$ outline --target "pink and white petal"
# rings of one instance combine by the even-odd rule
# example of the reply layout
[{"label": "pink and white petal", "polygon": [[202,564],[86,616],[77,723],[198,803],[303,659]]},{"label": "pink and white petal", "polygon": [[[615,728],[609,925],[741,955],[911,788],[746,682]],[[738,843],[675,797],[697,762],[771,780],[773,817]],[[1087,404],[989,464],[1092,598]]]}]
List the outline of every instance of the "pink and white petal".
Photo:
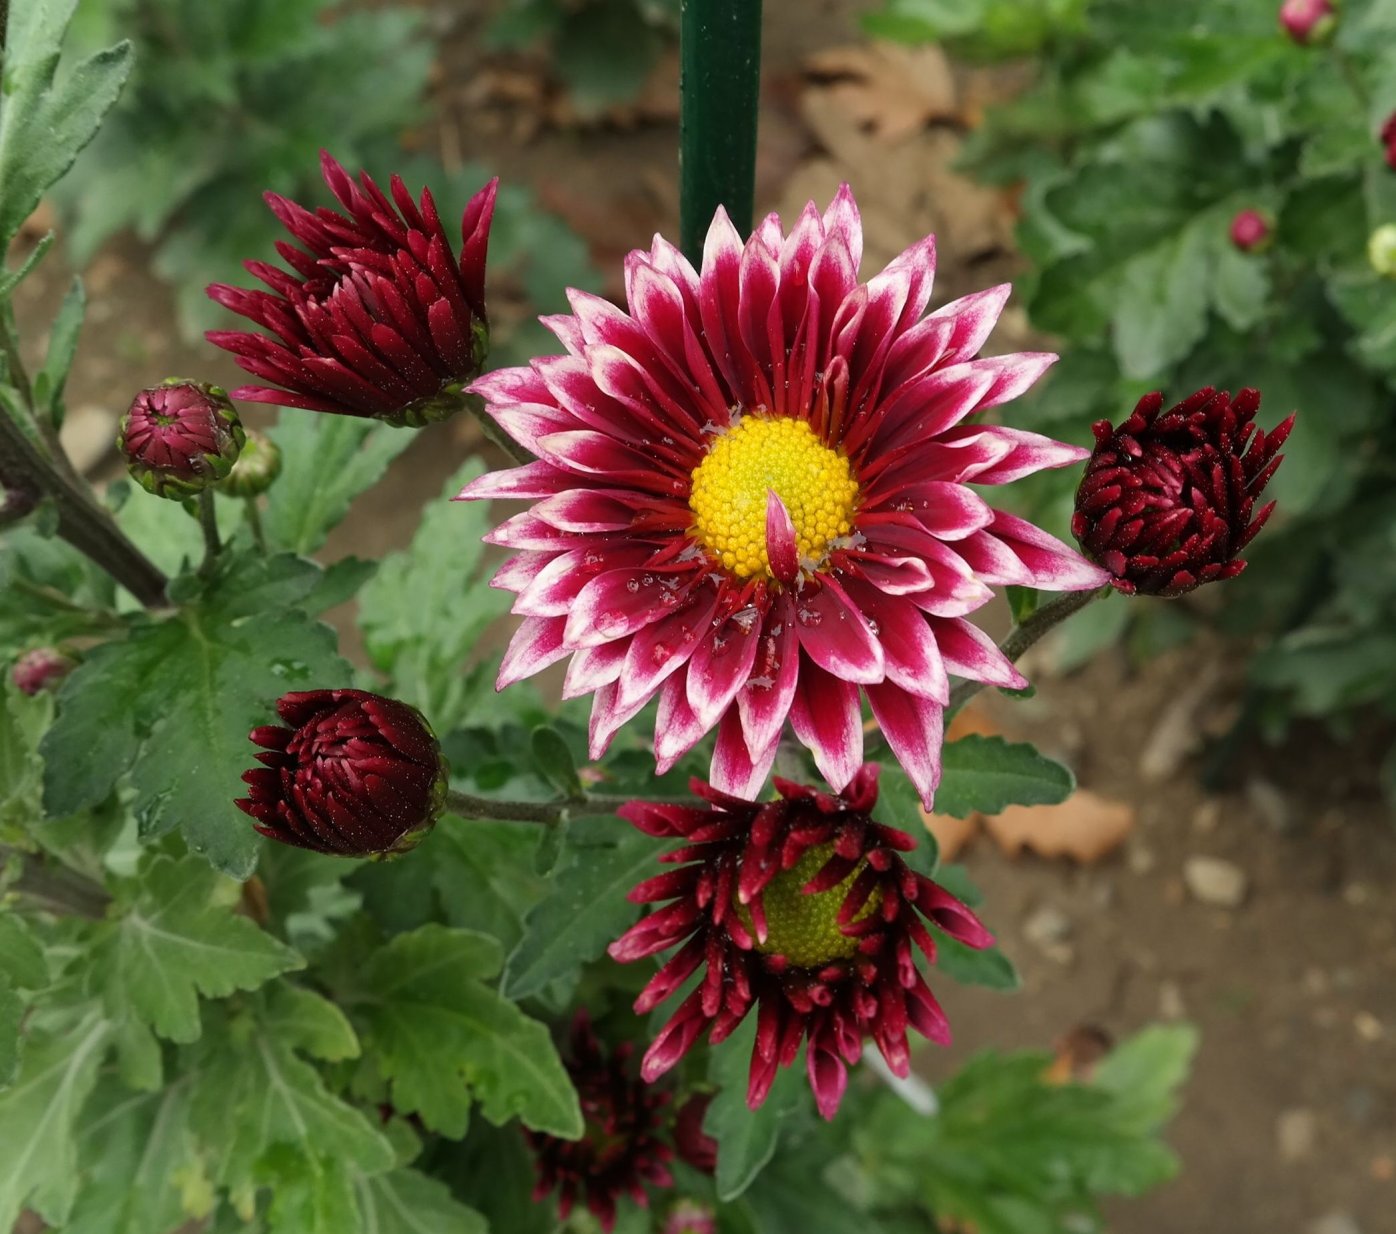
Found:
[{"label": "pink and white petal", "polygon": [[762,630],[752,624],[729,619],[716,629],[695,651],[689,663],[687,677],[687,699],[705,732],[715,725],[750,677],[762,639]]},{"label": "pink and white petal", "polygon": [[866,454],[868,460],[860,470],[860,477],[869,482],[908,452],[916,451],[957,424],[977,408],[994,383],[994,373],[969,363],[935,370],[888,393],[881,403],[878,415],[867,416],[849,431],[845,448],[858,456]]},{"label": "pink and white petal", "polygon": [[720,722],[710,770],[710,781],[714,788],[747,801],[755,800],[766,781],[774,763],[779,744],[779,731],[767,747],[754,753],[749,749],[737,711],[729,709]]},{"label": "pink and white petal", "polygon": [[765,615],[751,675],[736,696],[741,725],[751,747],[763,750],[777,740],[787,717],[796,686],[799,660],[799,645],[795,625],[793,604],[787,595],[781,594]]},{"label": "pink and white petal", "polygon": [[493,588],[517,593],[522,591],[545,569],[553,559],[553,554],[526,552],[510,558],[499,567],[488,584]]},{"label": "pink and white petal", "polygon": [[628,647],[625,639],[593,647],[583,648],[575,652],[568,666],[560,696],[565,699],[572,699],[595,693],[599,689],[618,680],[623,666]]},{"label": "pink and white petal", "polygon": [[626,707],[637,697],[648,699],[668,676],[686,663],[701,640],[708,636],[712,620],[717,608],[717,589],[707,587],[685,607],[640,630],[631,640],[619,681],[618,705]]},{"label": "pink and white petal", "polygon": [[567,656],[571,650],[564,641],[565,619],[560,617],[528,617],[523,620],[513,636],[504,655],[496,682],[496,689],[500,690],[537,673]]},{"label": "pink and white petal", "polygon": [[795,625],[800,645],[811,660],[841,680],[865,684],[884,680],[885,668],[881,647],[866,618],[831,574],[825,573],[812,580],[794,601]]},{"label": "pink and white petal", "polygon": [[976,356],[992,332],[1012,291],[1012,284],[1002,284],[949,302],[930,315],[928,320],[949,323],[950,331],[944,342],[940,361],[941,365],[951,365]]},{"label": "pink and white petal", "polygon": [[1032,586],[1032,572],[1009,547],[984,530],[956,543],[956,550],[976,577],[989,584]]},{"label": "pink and white petal", "polygon": [[629,568],[606,571],[589,581],[580,591],[566,620],[567,640],[572,649],[591,646],[628,636],[673,612],[684,600],[681,587],[670,585],[675,581],[651,571]]},{"label": "pink and white petal", "polygon": [[550,404],[540,403],[512,404],[497,404],[488,408],[488,414],[509,437],[534,454],[539,453],[538,442],[542,437],[555,433],[574,430],[578,422],[568,413]]},{"label": "pink and white petal", "polygon": [[518,467],[487,472],[467,484],[452,500],[534,499],[547,497],[575,488],[577,479],[543,461],[537,461]]},{"label": "pink and white petal", "polygon": [[555,336],[570,355],[581,355],[584,343],[582,328],[577,318],[568,314],[540,315],[539,322]]},{"label": "pink and white petal", "polygon": [[784,503],[773,489],[767,489],[766,526],[765,532],[767,556],[771,573],[780,583],[788,586],[795,583],[800,569],[798,546],[794,524]]},{"label": "pink and white petal", "polygon": [[593,429],[549,434],[539,438],[536,445],[537,452],[560,467],[587,475],[604,476],[612,483],[629,485],[666,496],[683,496],[686,501],[690,481],[688,475],[666,466],[651,452],[624,443]]},{"label": "pink and white petal", "polygon": [[916,788],[926,809],[932,808],[935,790],[940,781],[944,709],[940,703],[910,693],[891,682],[866,687],[873,713],[896,758]]},{"label": "pink and white petal", "polygon": [[649,700],[648,695],[623,707],[618,701],[618,687],[615,682],[600,688],[595,694],[589,724],[589,756],[594,762],[603,756],[617,732],[640,712]]},{"label": "pink and white petal", "polygon": [[[725,210],[719,206],[705,239],[699,286],[699,303],[702,328],[709,354],[733,398],[740,400],[743,395],[742,371],[747,365],[740,335],[739,310],[741,294],[742,241]],[[738,363],[738,352],[744,354]]]},{"label": "pink and white petal", "polygon": [[1009,446],[1009,452],[994,462],[964,474],[962,480],[977,484],[1005,484],[1042,470],[1062,467],[1082,461],[1090,455],[1089,450],[1053,440],[1043,435],[1006,427],[973,425],[951,429],[942,437],[942,445],[955,445],[973,437],[974,446],[982,449],[985,444],[995,441]]},{"label": "pink and white petal", "polygon": [[901,597],[877,594],[867,583],[849,582],[849,592],[857,604],[876,620],[886,666],[886,680],[900,686],[911,693],[933,699],[944,705],[950,700],[948,675],[929,620],[913,602]]},{"label": "pink and white petal", "polygon": [[916,557],[907,555],[885,555],[862,549],[847,556],[856,571],[879,591],[888,595],[905,595],[922,593],[933,589],[936,581],[925,563]]},{"label": "pink and white petal", "polygon": [[947,670],[953,675],[1003,688],[1021,689],[1029,683],[1000,650],[992,638],[972,623],[962,618],[940,618],[932,620],[932,629]]},{"label": "pink and white petal", "polygon": [[802,654],[797,685],[790,712],[791,724],[797,736],[811,751],[821,774],[836,792],[841,791],[852,779],[863,763],[863,730],[859,691],[857,686],[834,677],[822,670]]},{"label": "pink and white petal", "polygon": [[690,670],[689,666],[685,666],[664,681],[660,690],[654,741],[657,774],[664,775],[701,739],[711,726],[705,726],[687,700],[687,680]]},{"label": "pink and white petal", "polygon": [[523,551],[535,551],[554,552],[563,551],[579,546],[582,538],[573,533],[561,532],[538,519],[528,510],[506,520],[481,538],[485,543]]},{"label": "pink and white petal", "polygon": [[859,210],[849,185],[843,183],[824,215],[823,224],[826,240],[838,243],[848,254],[855,274],[861,262],[863,246],[863,235]]},{"label": "pink and white petal", "polygon": [[880,515],[885,511],[913,516],[917,525],[943,542],[961,539],[989,525],[993,518],[993,511],[981,497],[965,486],[936,480],[924,480],[903,486],[883,497],[874,487],[866,496],[867,504],[859,516],[860,530],[867,524],[870,515]]},{"label": "pink and white petal", "polygon": [[556,555],[519,594],[512,611],[518,614],[538,616],[564,616],[569,613],[581,589],[593,578],[605,571],[635,568],[641,565],[648,555],[648,550],[642,546],[627,545],[622,548],[613,548],[603,553],[591,548],[578,547]]},{"label": "pink and white petal", "polygon": [[1053,591],[1072,591],[1092,589],[1104,586],[1112,579],[1108,572],[1089,562],[1072,548],[1024,519],[999,511],[987,533],[1002,542],[1023,564],[1031,576],[1030,586]]}]

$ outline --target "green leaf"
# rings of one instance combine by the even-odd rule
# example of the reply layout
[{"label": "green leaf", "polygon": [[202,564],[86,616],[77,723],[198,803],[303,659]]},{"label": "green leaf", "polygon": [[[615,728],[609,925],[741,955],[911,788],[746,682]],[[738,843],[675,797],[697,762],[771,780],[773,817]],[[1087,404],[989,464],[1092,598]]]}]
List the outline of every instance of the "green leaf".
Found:
[{"label": "green leaf", "polygon": [[574,105],[582,116],[595,116],[610,106],[630,100],[640,92],[661,44],[656,32],[642,24],[630,0],[600,0],[567,13],[558,36],[559,70],[571,93]]},{"label": "green leaf", "polygon": [[986,949],[973,949],[949,936],[937,933],[935,941],[937,952],[936,967],[947,976],[963,984],[980,986],[1001,991],[1015,990],[1021,986],[1021,980],[1013,964],[997,946]]},{"label": "green leaf", "polygon": [[0,973],[0,1086],[8,1085],[14,1078],[19,1062],[20,1025],[24,1012],[24,1003],[13,988],[7,975]]},{"label": "green leaf", "polygon": [[479,460],[470,460],[447,482],[439,499],[428,505],[409,548],[388,555],[359,597],[359,622],[373,664],[392,677],[395,694],[421,708],[445,732],[465,718],[480,683],[464,676],[464,667],[476,653],[482,633],[508,607],[508,596],[484,585],[480,578],[483,548],[481,539],[489,524],[488,503],[460,503],[449,500],[484,470]]},{"label": "green leaf", "polygon": [[66,383],[73,361],[86,306],[85,292],[81,279],[75,276],[53,322],[43,368],[36,376],[34,388],[36,398],[46,406],[50,420],[55,428],[62,425],[65,415],[63,396]]},{"label": "green leaf", "polygon": [[44,804],[50,817],[61,817],[102,802],[129,767],[135,797],[132,805],[147,838],[179,826],[191,848],[226,873],[245,879],[255,864],[258,836],[232,803],[240,794],[240,776],[254,761],[248,731],[274,719],[273,703],[286,690],[338,686],[350,678],[350,668],[335,654],[333,632],[291,608],[252,616],[258,604],[284,602],[312,588],[319,572],[290,565],[288,558],[235,557],[225,564],[199,607],[185,607],[163,620],[142,619],[126,641],[97,647],[63,685],[57,718],[40,745],[45,763]]},{"label": "green leaf", "polygon": [[1113,322],[1114,345],[1123,374],[1130,379],[1153,380],[1186,356],[1206,332],[1208,300],[1199,290],[1208,286],[1210,273],[1208,235],[1203,227],[1193,226],[1127,262],[1119,280]]},{"label": "green leaf", "polygon": [[552,881],[550,892],[528,915],[522,939],[509,958],[500,987],[509,998],[520,999],[539,992],[554,980],[574,975],[585,964],[598,958],[636,919],[640,908],[626,898],[635,884],[661,870],[656,861],[660,845],[623,820],[615,818],[576,819],[571,826],[560,869]]},{"label": "green leaf", "polygon": [[380,479],[390,462],[411,443],[414,434],[357,418],[287,409],[267,435],[281,448],[284,466],[281,476],[269,492],[263,527],[272,544],[299,554],[309,554],[322,546],[330,530],[344,518],[353,499]]},{"label": "green leaf", "polygon": [[7,672],[0,684],[0,829],[8,826],[27,828],[38,815],[42,784],[43,764],[37,752],[40,740],[52,716],[52,698],[48,693],[35,697],[28,697],[20,693]]},{"label": "green leaf", "polygon": [[448,923],[458,928],[482,932],[496,938],[507,952],[512,950],[523,935],[526,916],[548,889],[548,883],[534,872],[535,856],[543,829],[535,825],[458,819],[447,815],[424,843],[420,859],[431,864],[433,881]]},{"label": "green leaf", "polygon": [[0,1230],[12,1230],[23,1208],[30,1208],[52,1225],[63,1225],[79,1189],[76,1134],[79,1113],[96,1080],[97,1071],[111,1039],[111,1024],[94,1011],[55,1036],[27,1041],[16,1084],[0,1092],[0,1144],[7,1146],[0,1158]]},{"label": "green leaf", "polygon": [[188,1122],[189,1085],[180,1081],[159,1091],[135,1096],[113,1077],[103,1079],[84,1108],[77,1154],[83,1181],[71,1216],[63,1227],[63,1234],[158,1234],[179,1228],[189,1217],[206,1217],[215,1199]]},{"label": "green leaf", "polygon": [[362,969],[361,988],[354,993],[352,1006],[364,1026],[365,1053],[391,1085],[392,1105],[402,1113],[417,1113],[428,1127],[454,1138],[464,1134],[471,1102],[477,1102],[486,1118],[499,1125],[517,1116],[530,1128],[570,1139],[581,1135],[583,1124],[577,1097],[545,1026],[529,1018],[481,981],[497,972],[501,958],[497,942],[485,936],[433,924],[396,937],[372,955]]},{"label": "green leaf", "polygon": [[[307,1037],[279,1036],[269,1030],[277,1016],[257,997],[226,1018],[210,1014],[191,1065],[190,1125],[204,1147],[214,1183],[227,1189],[237,1206],[248,1209],[258,1187],[275,1187],[283,1211],[305,1216],[353,1203],[348,1171],[371,1175],[392,1169],[396,1158],[389,1140],[360,1112],[329,1091],[319,1071],[297,1055],[307,1051]],[[310,1034],[310,1044],[321,1039],[322,1027]]]},{"label": "green leaf", "polygon": [[5,251],[46,190],[63,176],[83,147],[92,139],[106,112],[115,101],[130,70],[130,43],[124,42],[98,53],[58,77],[60,49],[76,0],[27,0],[9,7],[4,42],[4,88],[0,114],[0,207],[0,252]]},{"label": "green leaf", "polygon": [[994,814],[1013,804],[1031,805],[1060,803],[1069,796],[1075,785],[1074,775],[1065,767],[1039,754],[1032,746],[1022,743],[1008,743],[1001,738],[972,735],[945,744],[943,751],[943,775],[935,800],[936,810],[962,819],[975,812]]},{"label": "green leaf", "polygon": [[198,996],[221,999],[238,990],[252,990],[278,974],[304,966],[295,952],[228,907],[211,903],[218,879],[204,862],[192,857],[176,861],[161,856],[146,869],[131,907],[101,932],[92,960],[104,988],[107,1004],[115,1020],[130,1012],[161,1036],[180,1043],[196,1040],[200,1031]]},{"label": "green leaf", "polygon": [[40,990],[49,984],[49,972],[43,949],[23,919],[8,912],[0,912],[0,975],[6,976],[14,987]]},{"label": "green leaf", "polygon": [[531,751],[534,763],[541,776],[564,797],[571,798],[581,796],[582,787],[572,752],[556,729],[549,726],[538,726],[531,734]]},{"label": "green leaf", "polygon": [[445,1184],[416,1170],[403,1168],[368,1179],[360,1178],[355,1186],[365,1234],[488,1234],[488,1224],[478,1212],[458,1202]]},{"label": "green leaf", "polygon": [[1152,1133],[1171,1119],[1178,1107],[1178,1090],[1188,1076],[1199,1042],[1199,1033],[1191,1024],[1150,1026],[1119,1045],[1097,1065],[1091,1081],[1095,1086],[1111,1093],[1116,1098],[1114,1116],[1117,1124],[1136,1134]]},{"label": "green leaf", "polygon": [[805,1106],[807,1089],[802,1060],[779,1071],[767,1099],[757,1111],[749,1110],[746,1103],[750,1062],[758,1018],[753,1014],[724,1042],[711,1050],[707,1077],[719,1088],[704,1118],[704,1131],[716,1139],[719,1147],[715,1179],[718,1196],[723,1202],[734,1200],[748,1188],[775,1154],[784,1124]]}]

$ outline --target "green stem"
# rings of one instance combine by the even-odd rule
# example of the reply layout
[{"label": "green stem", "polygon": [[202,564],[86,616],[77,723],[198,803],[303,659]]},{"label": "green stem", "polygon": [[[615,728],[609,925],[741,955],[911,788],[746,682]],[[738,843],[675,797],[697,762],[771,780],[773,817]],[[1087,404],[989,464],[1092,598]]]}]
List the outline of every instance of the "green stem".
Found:
[{"label": "green stem", "polygon": [[[1048,601],[1012,629],[999,646],[999,650],[1014,663],[1055,626],[1082,609],[1098,597],[1109,594],[1110,588],[1063,593]],[[947,722],[971,699],[985,688],[985,684],[977,681],[963,681],[952,690],[945,717]]]},{"label": "green stem", "polygon": [[566,818],[582,814],[612,814],[634,798],[626,796],[584,794],[576,797],[549,802],[514,801],[489,799],[452,790],[447,793],[446,810],[463,818],[498,821],[518,821],[554,825]]},{"label": "green stem", "polygon": [[705,234],[717,208],[722,205],[744,237],[750,230],[752,221],[760,66],[762,0],[682,0],[680,35],[680,160],[681,248],[694,265],[700,264]]},{"label": "green stem", "polygon": [[258,506],[258,500],[256,496],[245,498],[245,518],[251,532],[255,544],[259,551],[265,553],[267,549],[267,544]]},{"label": "green stem", "polygon": [[8,885],[7,891],[33,901],[38,907],[61,916],[73,916],[97,919],[103,918],[112,897],[100,884],[69,868],[54,864],[38,856],[22,854],[11,848],[0,848],[0,870],[5,869],[13,859],[21,862],[18,874]]},{"label": "green stem", "polygon": [[211,488],[205,488],[199,492],[197,500],[197,512],[205,547],[204,557],[198,571],[200,578],[206,578],[211,575],[222,547],[217,523],[213,492]]}]

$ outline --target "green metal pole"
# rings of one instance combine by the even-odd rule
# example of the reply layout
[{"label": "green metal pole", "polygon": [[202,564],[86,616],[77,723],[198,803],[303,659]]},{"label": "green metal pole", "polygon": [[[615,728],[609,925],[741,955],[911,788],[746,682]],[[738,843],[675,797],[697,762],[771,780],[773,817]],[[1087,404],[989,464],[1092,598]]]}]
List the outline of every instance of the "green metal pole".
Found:
[{"label": "green metal pole", "polygon": [[751,232],[759,86],[762,0],[682,0],[680,38],[680,166],[681,248],[696,266],[701,260],[704,237],[717,207],[722,204],[743,236]]}]

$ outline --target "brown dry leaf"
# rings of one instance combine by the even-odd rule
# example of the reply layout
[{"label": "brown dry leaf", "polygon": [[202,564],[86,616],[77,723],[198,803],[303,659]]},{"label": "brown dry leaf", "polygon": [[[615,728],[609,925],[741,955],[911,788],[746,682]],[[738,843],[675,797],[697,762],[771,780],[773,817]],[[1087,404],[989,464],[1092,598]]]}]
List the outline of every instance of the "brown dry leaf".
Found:
[{"label": "brown dry leaf", "polygon": [[1113,1039],[1106,1030],[1091,1024],[1080,1024],[1071,1029],[1054,1043],[1054,1059],[1042,1076],[1045,1082],[1054,1085],[1089,1081],[1097,1065],[1113,1049]]},{"label": "brown dry leaf", "polygon": [[825,50],[805,61],[806,76],[844,109],[860,130],[890,145],[917,132],[934,120],[960,121],[955,85],[948,61],[938,46],[913,48],[878,42],[868,45],[853,45]]},{"label": "brown dry leaf", "polygon": [[985,820],[986,829],[1007,855],[1016,856],[1027,848],[1043,858],[1068,857],[1082,864],[1093,864],[1120,846],[1133,827],[1136,819],[1135,807],[1125,802],[1105,797],[1088,789],[1078,789],[1070,798],[1056,806],[1013,806]]}]

